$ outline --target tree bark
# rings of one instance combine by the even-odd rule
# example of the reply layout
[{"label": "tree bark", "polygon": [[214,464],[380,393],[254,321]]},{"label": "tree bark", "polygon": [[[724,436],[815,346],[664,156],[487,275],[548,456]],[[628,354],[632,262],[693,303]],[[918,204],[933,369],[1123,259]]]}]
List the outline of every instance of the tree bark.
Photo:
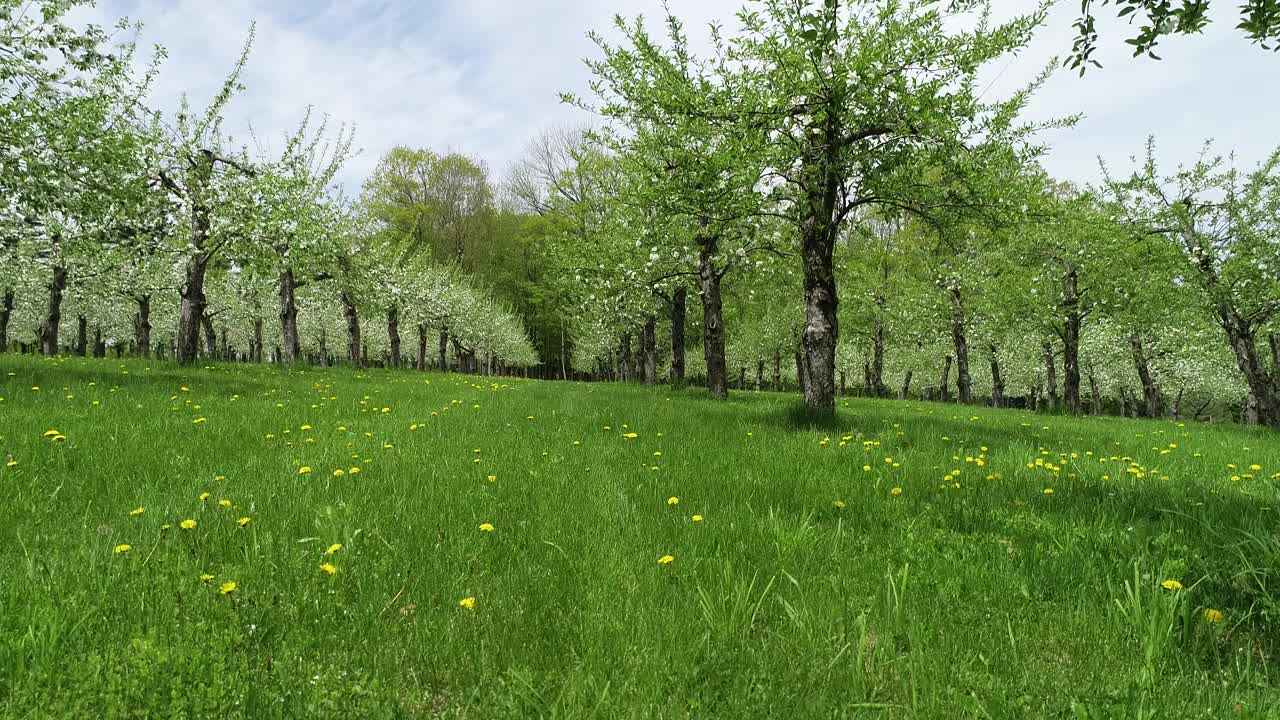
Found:
[{"label": "tree bark", "polygon": [[715,267],[714,262],[718,248],[718,239],[714,237],[703,237],[699,239],[700,251],[700,279],[703,310],[703,339],[708,388],[713,398],[722,400],[728,397],[725,330],[722,311],[721,276]]},{"label": "tree bark", "polygon": [[342,289],[339,298],[342,305],[344,318],[347,330],[347,343],[348,357],[353,366],[358,369],[363,367],[364,361],[362,350],[361,329],[358,309],[353,293],[347,289]]},{"label": "tree bark", "polygon": [[950,402],[950,393],[949,386],[951,369],[953,362],[953,356],[947,355],[944,361],[944,365],[941,377],[940,388],[940,402]]},{"label": "tree bark", "polygon": [[401,365],[401,337],[399,333],[399,317],[398,306],[393,304],[388,308],[387,319],[388,332],[390,343],[390,352],[389,363],[392,368],[399,368]]},{"label": "tree bark", "polygon": [[756,370],[755,390],[759,392],[763,389],[765,368],[765,360],[758,360]]},{"label": "tree bark", "polygon": [[989,358],[992,380],[992,407],[997,409],[1003,407],[1005,403],[1004,398],[1005,385],[998,356],[998,350],[994,344],[989,344]]},{"label": "tree bark", "polygon": [[633,361],[632,342],[632,334],[629,332],[623,334],[620,351],[620,381],[625,382],[631,379]]},{"label": "tree bark", "polygon": [[[1225,302],[1218,302],[1216,309],[1219,321],[1229,339],[1239,369],[1244,376],[1251,395],[1254,399],[1258,423],[1275,428],[1280,426],[1280,382],[1265,367],[1258,353],[1255,330],[1251,324],[1237,312],[1233,306]],[[1272,344],[1273,353],[1276,347]]]},{"label": "tree bark", "polygon": [[1143,388],[1144,404],[1143,412],[1145,417],[1156,419],[1161,416],[1161,398],[1159,389],[1150,370],[1150,363],[1143,340],[1137,335],[1131,335],[1130,340],[1130,348],[1136,369]]},{"label": "tree bark", "polygon": [[670,375],[672,384],[683,384],[685,378],[686,368],[685,329],[687,310],[687,287],[678,287],[673,294],[671,328],[672,357]]},{"label": "tree bark", "polygon": [[781,355],[780,351],[775,349],[773,361],[773,386],[775,391],[781,391],[782,387],[781,362]]},{"label": "tree bark", "polygon": [[913,370],[908,369],[905,374],[904,379],[899,396],[901,400],[906,400],[909,396],[910,389],[913,377]]},{"label": "tree bark", "polygon": [[194,200],[191,204],[191,234],[190,243],[194,253],[187,259],[179,292],[181,298],[176,353],[178,364],[186,366],[196,362],[198,354],[200,329],[205,313],[207,301],[204,291],[204,285],[209,257],[206,250],[211,224],[211,209],[205,196],[213,176],[214,154],[210,151],[201,151],[194,160],[194,166],[189,172],[188,196]]},{"label": "tree bark", "polygon": [[647,385],[653,385],[657,383],[657,358],[656,317],[649,315],[642,329],[641,341],[643,357],[642,382]]},{"label": "tree bark", "polygon": [[[884,379],[885,349],[885,334],[883,322],[880,316],[876,316],[873,337],[872,359],[870,366],[870,376],[867,384],[868,394],[877,397],[882,397],[887,394]],[[883,308],[883,298],[877,298]]]},{"label": "tree bark", "polygon": [[1078,271],[1072,267],[1064,276],[1061,307],[1063,315],[1063,332],[1062,337],[1064,346],[1063,361],[1064,378],[1063,391],[1063,398],[1067,411],[1074,415],[1080,415],[1083,409],[1080,396],[1081,378],[1079,363],[1079,343],[1083,318],[1080,308],[1080,295],[1078,289]]},{"label": "tree bark", "polygon": [[202,314],[200,321],[201,326],[203,329],[203,333],[206,355],[210,359],[216,358],[218,353],[217,344],[217,335],[211,319],[207,314]]},{"label": "tree bark", "polygon": [[151,358],[151,336],[152,326],[150,322],[151,294],[142,294],[134,297],[137,308],[134,317],[135,342],[139,351],[144,358]]},{"label": "tree bark", "polygon": [[15,291],[11,288],[6,288],[3,294],[2,302],[0,300],[0,352],[8,352],[9,342],[8,331],[15,303]]},{"label": "tree bark", "polygon": [[804,195],[800,200],[801,219],[800,238],[806,310],[806,323],[801,336],[805,375],[804,389],[806,405],[812,413],[835,414],[835,368],[838,333],[838,296],[833,261],[835,242],[838,231],[838,206],[841,177],[841,154],[846,144],[845,131],[839,120],[842,101],[833,93],[818,101],[818,109],[828,106],[808,130],[798,173],[803,180]]},{"label": "tree bark", "polygon": [[1047,411],[1051,413],[1056,412],[1057,394],[1057,377],[1055,355],[1052,344],[1048,342],[1043,342],[1042,347],[1043,361],[1045,366],[1046,374],[1046,397]]},{"label": "tree bark", "polygon": [[253,334],[252,347],[250,353],[253,362],[260,364],[264,362],[265,353],[263,319],[259,316],[255,316],[253,326]]},{"label": "tree bark", "polygon": [[841,369],[839,372],[839,386],[838,391],[840,397],[846,397],[847,379],[847,375],[845,370]]},{"label": "tree bark", "polygon": [[[106,345],[102,338],[102,331],[100,325],[95,325],[94,329],[93,350],[92,354],[96,358],[106,358]],[[116,347],[117,353],[117,357],[121,357],[121,347],[118,343]]]},{"label": "tree bark", "polygon": [[427,368],[427,345],[428,329],[425,323],[420,323],[418,327],[418,351],[416,365],[416,369],[424,372]]},{"label": "tree bark", "polygon": [[449,331],[447,326],[442,326],[440,330],[439,343],[439,371],[443,373],[448,371],[447,354]]},{"label": "tree bark", "polygon": [[297,283],[292,269],[286,269],[281,273],[278,281],[279,315],[282,333],[282,344],[283,362],[287,364],[295,363],[300,359],[301,351],[301,346],[297,322],[296,289]]},{"label": "tree bark", "polygon": [[61,319],[61,307],[67,283],[68,272],[66,268],[61,266],[54,266],[51,281],[48,286],[49,294],[48,305],[45,319],[41,331],[41,351],[49,357],[58,354],[59,340],[59,331]]},{"label": "tree bark", "polygon": [[968,341],[966,331],[966,320],[961,291],[958,286],[949,288],[952,308],[952,335],[956,362],[958,402],[965,405],[972,401],[972,386],[969,367],[969,356]]},{"label": "tree bark", "polygon": [[82,314],[77,316],[77,337],[75,351],[76,356],[86,357],[89,351],[88,340],[88,318]]}]

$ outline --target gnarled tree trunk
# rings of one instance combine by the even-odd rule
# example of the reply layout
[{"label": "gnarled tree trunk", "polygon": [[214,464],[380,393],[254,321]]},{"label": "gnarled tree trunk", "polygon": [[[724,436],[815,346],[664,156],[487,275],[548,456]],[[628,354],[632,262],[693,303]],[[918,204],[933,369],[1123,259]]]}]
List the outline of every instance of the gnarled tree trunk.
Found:
[{"label": "gnarled tree trunk", "polygon": [[362,350],[361,329],[358,309],[353,293],[348,289],[343,289],[340,293],[340,301],[342,305],[344,318],[347,330],[347,343],[348,357],[353,366],[358,369],[364,367],[364,360]]},{"label": "gnarled tree trunk", "polygon": [[300,360],[301,346],[297,322],[296,292],[297,284],[292,269],[286,269],[281,273],[278,281],[279,313],[282,335],[282,359],[284,363],[291,364]]},{"label": "gnarled tree trunk", "polygon": [[[885,332],[882,320],[878,315],[875,320],[873,338],[872,359],[870,365],[870,376],[867,386],[869,394],[879,398],[887,394],[884,382],[885,346]],[[882,297],[878,299],[882,307],[884,302]]]},{"label": "gnarled tree trunk", "polygon": [[1091,366],[1088,371],[1088,377],[1090,385],[1091,403],[1091,414],[1099,417],[1102,413],[1102,398],[1099,384],[1093,367]]},{"label": "gnarled tree trunk", "polygon": [[416,369],[420,371],[425,371],[427,367],[427,347],[428,329],[425,323],[420,323],[418,327],[418,352],[416,362]]},{"label": "gnarled tree trunk", "polygon": [[1004,398],[1005,385],[998,356],[998,348],[993,344],[989,344],[989,358],[992,380],[992,407],[997,409],[1003,407],[1005,403]]},{"label": "gnarled tree trunk", "polygon": [[969,404],[972,399],[972,385],[969,368],[969,356],[968,341],[966,331],[966,320],[960,287],[954,286],[949,289],[952,308],[952,335],[956,361],[958,401],[963,404]]},{"label": "gnarled tree trunk", "polygon": [[1064,373],[1063,396],[1064,404],[1068,412],[1075,415],[1081,414],[1082,408],[1080,394],[1081,379],[1079,363],[1079,347],[1082,317],[1078,287],[1078,271],[1072,267],[1064,276],[1061,306],[1063,318],[1063,369]]},{"label": "gnarled tree trunk", "polygon": [[68,271],[64,266],[54,266],[51,280],[48,286],[49,296],[46,316],[40,332],[41,338],[41,349],[44,355],[52,356],[58,354],[59,342],[59,330],[61,319],[61,307],[67,283]]},{"label": "gnarled tree trunk", "polygon": [[392,368],[399,368],[401,365],[401,337],[399,331],[399,315],[398,306],[393,304],[388,308],[387,319],[388,332],[390,343],[390,350],[389,363]]},{"label": "gnarled tree trunk", "polygon": [[207,358],[212,359],[216,358],[218,354],[217,335],[211,319],[207,314],[203,314],[200,320],[200,324],[203,329],[205,349]]},{"label": "gnarled tree trunk", "polygon": [[1150,363],[1143,340],[1137,335],[1130,335],[1130,347],[1135,366],[1142,385],[1144,400],[1143,415],[1148,418],[1159,418],[1161,414],[1161,395],[1150,369]]},{"label": "gnarled tree trunk", "polygon": [[1046,373],[1046,410],[1051,413],[1056,412],[1057,394],[1057,375],[1054,349],[1051,343],[1045,341],[1042,345],[1042,356]]},{"label": "gnarled tree trunk", "polygon": [[263,321],[261,317],[255,317],[253,325],[252,348],[251,346],[250,355],[253,362],[260,363],[264,362],[265,353]]},{"label": "gnarled tree trunk", "polygon": [[447,354],[449,332],[447,324],[441,326],[439,338],[439,369],[442,373],[448,371]]},{"label": "gnarled tree trunk", "polygon": [[716,399],[726,399],[728,395],[725,330],[722,311],[721,276],[714,264],[719,239],[712,237],[699,238],[700,252],[700,265],[699,269],[703,315],[704,354],[707,371],[707,383],[711,396]]},{"label": "gnarled tree trunk", "polygon": [[908,369],[905,374],[899,397],[902,400],[906,400],[909,396],[910,389],[913,377],[913,370]]},{"label": "gnarled tree trunk", "polygon": [[674,291],[672,299],[671,334],[672,356],[670,375],[672,384],[683,384],[685,377],[686,367],[685,328],[687,309],[687,288],[679,287]]},{"label": "gnarled tree trunk", "polygon": [[137,308],[134,317],[134,324],[135,342],[139,351],[144,358],[150,358],[152,353],[151,346],[151,336],[152,326],[150,322],[151,294],[142,294],[134,297]]},{"label": "gnarled tree trunk", "polygon": [[86,357],[89,351],[88,340],[88,318],[82,314],[77,316],[77,337],[75,349],[75,354],[81,357]]},{"label": "gnarled tree trunk", "polygon": [[6,288],[0,301],[0,352],[7,352],[9,343],[8,332],[15,303],[15,291],[11,288]]},{"label": "gnarled tree trunk", "polygon": [[944,361],[944,365],[940,381],[940,395],[939,400],[942,402],[950,402],[950,394],[949,385],[951,368],[953,363],[953,356],[947,355]]}]

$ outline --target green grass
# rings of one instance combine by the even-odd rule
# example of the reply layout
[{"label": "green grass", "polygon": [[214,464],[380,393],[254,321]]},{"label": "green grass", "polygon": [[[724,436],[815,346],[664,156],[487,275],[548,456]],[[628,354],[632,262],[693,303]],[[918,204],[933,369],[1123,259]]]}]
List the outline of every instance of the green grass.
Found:
[{"label": "green grass", "polygon": [[[719,405],[699,392],[396,372],[220,366],[190,371],[133,361],[47,360],[0,355],[0,461],[0,549],[0,716],[85,717],[760,718],[1029,718],[1280,717],[1280,493],[1278,436],[1233,427],[1056,417],[921,403],[849,400],[828,428],[808,428],[792,396],[742,393]],[[1222,623],[1206,622],[1205,608],[1221,611]]]}]

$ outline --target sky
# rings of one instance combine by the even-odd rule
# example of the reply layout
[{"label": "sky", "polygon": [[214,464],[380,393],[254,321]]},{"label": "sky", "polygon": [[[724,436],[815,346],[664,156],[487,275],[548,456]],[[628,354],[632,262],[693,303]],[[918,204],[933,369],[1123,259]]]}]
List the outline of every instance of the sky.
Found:
[{"label": "sky", "polygon": [[[592,115],[560,103],[559,92],[587,93],[589,76],[582,60],[598,55],[586,32],[593,29],[611,36],[613,14],[646,16],[656,30],[663,9],[658,0],[100,0],[83,17],[107,26],[123,15],[143,23],[142,45],[162,44],[169,52],[152,99],[161,107],[173,108],[184,91],[196,107],[204,107],[233,65],[252,22],[258,34],[244,80],[246,90],[229,107],[227,128],[240,142],[249,142],[250,131],[268,147],[276,150],[310,105],[339,124],[356,125],[358,154],[338,178],[354,193],[385,150],[399,144],[465,154],[484,160],[495,180],[501,180],[529,142],[545,127],[591,123]],[[1253,165],[1280,142],[1280,93],[1273,91],[1280,72],[1280,54],[1254,46],[1234,30],[1236,2],[1216,0],[1211,27],[1200,37],[1165,39],[1158,50],[1165,60],[1132,59],[1124,41],[1132,29],[1121,21],[1100,22],[1103,67],[1082,77],[1060,70],[1034,98],[1027,117],[1042,119],[1085,113],[1078,126],[1043,136],[1052,149],[1043,164],[1058,177],[1086,183],[1099,178],[1099,157],[1122,170],[1155,134],[1162,162],[1193,162],[1204,141],[1212,138],[1219,153],[1236,152],[1241,164]],[[1065,0],[1057,6],[1030,48],[987,69],[992,97],[1006,96],[1071,48],[1077,1]],[[707,23],[717,19],[730,29],[742,0],[668,0],[698,44],[705,41]],[[1032,0],[994,0],[997,17],[1029,9]]]}]

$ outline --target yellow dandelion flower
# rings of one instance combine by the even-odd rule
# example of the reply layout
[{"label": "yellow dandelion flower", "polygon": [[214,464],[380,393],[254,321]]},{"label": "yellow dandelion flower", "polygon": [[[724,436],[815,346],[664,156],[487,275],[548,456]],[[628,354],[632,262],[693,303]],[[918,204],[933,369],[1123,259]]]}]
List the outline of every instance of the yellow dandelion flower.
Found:
[{"label": "yellow dandelion flower", "polygon": [[331,575],[336,574],[337,570],[335,566],[327,562],[320,565],[320,570],[327,574]]},{"label": "yellow dandelion flower", "polygon": [[1215,609],[1209,608],[1204,611],[1203,616],[1206,621],[1211,624],[1216,624],[1222,622],[1224,615],[1221,611]]},{"label": "yellow dandelion flower", "polygon": [[197,522],[193,519],[187,519],[180,522],[180,527],[185,530],[189,530],[193,529],[197,527]]},{"label": "yellow dandelion flower", "polygon": [[312,472],[312,468],[308,466],[303,466],[299,468],[298,474],[302,475],[303,474],[309,474]]},{"label": "yellow dandelion flower", "polygon": [[696,523],[702,522],[704,518],[703,517],[703,516],[699,514],[696,514],[692,516],[691,520]]},{"label": "yellow dandelion flower", "polygon": [[1160,584],[1165,590],[1175,591],[1182,590],[1184,587],[1182,583],[1175,579],[1167,579]]},{"label": "yellow dandelion flower", "polygon": [[900,487],[895,487],[890,491],[892,496],[899,496],[903,493],[903,489]]},{"label": "yellow dandelion flower", "polygon": [[846,507],[846,503],[842,500],[837,500],[833,502],[833,506],[838,509]]},{"label": "yellow dandelion flower", "polygon": [[670,506],[679,505],[679,498],[674,496],[667,498],[667,504]]},{"label": "yellow dandelion flower", "polygon": [[299,428],[304,431],[308,431],[313,429],[311,425],[309,424],[304,424]]},{"label": "yellow dandelion flower", "polygon": [[246,527],[251,522],[251,518],[247,517],[242,517],[237,521],[238,527],[242,528]]},{"label": "yellow dandelion flower", "polygon": [[347,472],[340,468],[333,471],[333,477],[343,477]]},{"label": "yellow dandelion flower", "polygon": [[128,513],[132,516],[139,516],[145,513],[145,507],[139,507],[132,510]]},{"label": "yellow dandelion flower", "polygon": [[220,587],[220,591],[222,595],[227,595],[232,593],[238,589],[238,585],[233,581],[229,581],[224,583]]},{"label": "yellow dandelion flower", "polygon": [[658,559],[658,564],[662,565],[666,565],[672,563],[675,558],[671,555],[664,555]]},{"label": "yellow dandelion flower", "polygon": [[475,606],[476,602],[476,597],[466,597],[459,601],[459,606],[464,609],[473,610]]},{"label": "yellow dandelion flower", "polygon": [[479,526],[479,530],[483,532],[487,532],[491,533],[495,530],[494,526],[490,523],[486,522]]},{"label": "yellow dandelion flower", "polygon": [[487,477],[487,481],[492,483],[497,481],[497,476],[495,475],[488,475]]},{"label": "yellow dandelion flower", "polygon": [[211,582],[215,577],[214,575],[206,573],[199,575],[200,582],[205,583]]},{"label": "yellow dandelion flower", "polygon": [[46,431],[42,437],[49,438],[55,437],[62,434],[57,429],[51,429]]},{"label": "yellow dandelion flower", "polygon": [[211,493],[205,492],[204,492],[199,495],[199,498],[198,498],[200,502],[204,502],[209,498],[210,494]]},{"label": "yellow dandelion flower", "polygon": [[339,543],[335,543],[327,548],[326,553],[327,554],[331,555],[336,553],[342,549],[343,545]]},{"label": "yellow dandelion flower", "polygon": [[872,467],[869,465],[865,465],[864,464],[863,469],[864,472],[868,472],[872,471]]},{"label": "yellow dandelion flower", "polygon": [[219,502],[219,506],[223,508],[229,508],[232,506],[232,502],[228,499],[220,499]]},{"label": "yellow dandelion flower", "polygon": [[132,548],[132,546],[128,544],[120,544],[114,547],[114,553],[119,554],[128,553]]},{"label": "yellow dandelion flower", "polygon": [[361,472],[361,468],[357,466],[354,466],[349,468],[347,472],[351,475],[358,474]]},{"label": "yellow dandelion flower", "polygon": [[623,435],[623,438],[630,440],[638,438],[638,433],[630,432]]}]

